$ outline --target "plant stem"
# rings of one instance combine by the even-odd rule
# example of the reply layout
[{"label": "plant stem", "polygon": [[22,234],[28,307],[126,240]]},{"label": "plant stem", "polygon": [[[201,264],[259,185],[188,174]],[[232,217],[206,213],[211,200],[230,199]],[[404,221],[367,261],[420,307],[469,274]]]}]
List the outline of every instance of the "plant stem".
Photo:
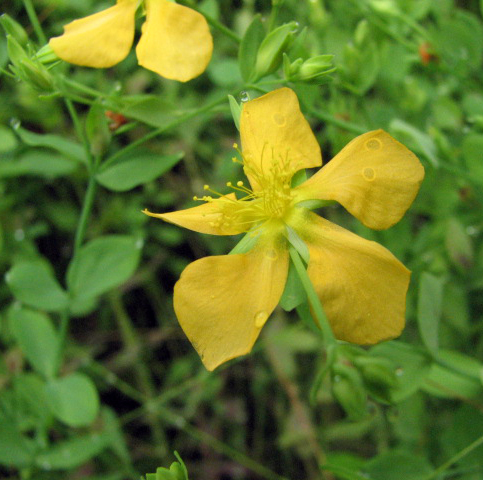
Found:
[{"label": "plant stem", "polygon": [[445,471],[451,466],[465,456],[478,447],[483,444],[483,435],[477,439],[459,452],[423,479],[424,480],[432,480],[437,478]]},{"label": "plant stem", "polygon": [[160,408],[157,412],[160,417],[166,422],[183,431],[201,443],[206,444],[215,450],[256,473],[261,478],[268,480],[288,480],[287,478],[276,473],[242,453],[237,449],[231,447],[210,434],[193,426],[173,410],[164,408]]},{"label": "plant stem", "polygon": [[306,269],[298,252],[291,245],[289,248],[290,256],[298,276],[305,291],[316,321],[322,330],[323,336],[327,346],[336,344],[337,342],[334,336],[331,328],[322,306],[319,298],[309,277]]},{"label": "plant stem", "polygon": [[214,18],[208,15],[199,9],[195,3],[191,0],[184,0],[184,4],[188,5],[190,8],[202,14],[206,19],[213,27],[217,29],[225,35],[239,44],[241,42],[241,38],[235,33],[227,27]]},{"label": "plant stem", "polygon": [[47,43],[47,40],[39,21],[31,0],[23,0],[24,6],[30,21],[34,29],[40,43],[43,45]]},{"label": "plant stem", "polygon": [[198,115],[208,111],[227,100],[227,95],[223,95],[223,96],[198,109],[189,112],[167,124],[152,131],[141,138],[131,143],[121,150],[117,152],[110,157],[103,163],[102,168],[105,169],[114,163],[115,163],[118,158],[135,149],[140,145],[164,132],[173,128]]},{"label": "plant stem", "polygon": [[84,130],[82,127],[81,123],[74,106],[71,100],[67,98],[64,98],[64,101],[68,110],[74,126],[74,128],[79,139],[82,143],[89,167],[92,168],[93,164],[93,157],[91,153],[89,143]]},{"label": "plant stem", "polygon": [[320,120],[351,132],[357,134],[361,134],[366,132],[368,130],[363,127],[353,123],[342,120],[337,118],[333,115],[324,111],[323,109],[318,109],[314,108],[309,105],[303,105],[309,113],[314,116]]},{"label": "plant stem", "polygon": [[93,205],[97,186],[97,182],[94,175],[91,175],[88,184],[81,213],[77,227],[75,238],[74,247],[74,260],[82,244],[87,226],[87,222],[89,218]]}]

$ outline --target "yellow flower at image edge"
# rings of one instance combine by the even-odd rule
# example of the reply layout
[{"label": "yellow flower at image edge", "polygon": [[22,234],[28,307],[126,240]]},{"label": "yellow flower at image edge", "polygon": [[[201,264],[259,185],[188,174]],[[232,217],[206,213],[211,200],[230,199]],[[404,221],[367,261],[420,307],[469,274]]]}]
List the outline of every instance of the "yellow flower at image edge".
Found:
[{"label": "yellow flower at image edge", "polygon": [[366,240],[322,218],[303,206],[309,200],[336,200],[367,227],[384,230],[399,221],[414,200],[424,176],[424,169],[415,155],[385,132],[381,130],[366,133],[354,139],[336,156],[307,181],[293,188],[291,182],[294,173],[305,168],[322,166],[321,150],[309,125],[301,113],[295,93],[286,87],[246,103],[243,108],[240,123],[244,171],[250,183],[249,189],[240,181],[232,185],[233,193],[215,198],[204,196],[206,203],[184,210],[162,214],[144,213],[198,232],[217,235],[232,235],[250,231],[257,241],[248,253],[201,258],[187,266],[174,288],[174,309],[181,325],[209,371],[231,358],[249,353],[264,324],[279,302],[285,286],[289,265],[289,244],[287,238],[287,226],[294,230],[309,248],[308,274],[321,301],[336,338],[358,344],[372,344],[399,336],[405,324],[405,299],[411,273],[387,249],[374,242]]},{"label": "yellow flower at image edge", "polygon": [[[185,82],[200,75],[206,68],[211,58],[213,47],[212,38],[205,18],[199,13],[191,9],[167,0],[144,0],[146,12],[146,20],[142,27],[142,34],[136,49],[137,58],[140,65],[166,78]],[[136,11],[142,2],[138,0],[117,0],[116,5],[92,15],[74,21],[65,26],[63,35],[51,39],[49,44],[59,58],[73,64],[98,68],[106,68],[117,64],[128,55],[134,40]]]}]

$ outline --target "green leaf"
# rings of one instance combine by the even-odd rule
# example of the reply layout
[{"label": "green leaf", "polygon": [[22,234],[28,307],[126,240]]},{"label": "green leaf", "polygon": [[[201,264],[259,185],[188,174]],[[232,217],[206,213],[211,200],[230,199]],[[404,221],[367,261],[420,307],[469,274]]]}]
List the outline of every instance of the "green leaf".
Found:
[{"label": "green leaf", "polygon": [[89,142],[91,153],[95,156],[100,156],[105,152],[111,140],[112,135],[109,129],[108,122],[105,112],[105,108],[101,105],[96,103],[91,106],[86,119],[86,135]]},{"label": "green leaf", "polygon": [[462,271],[467,271],[473,266],[474,260],[474,250],[472,241],[465,228],[457,218],[453,217],[448,220],[445,241],[445,243],[449,256],[454,264],[456,266]]},{"label": "green leaf", "polygon": [[47,401],[50,407],[52,414],[58,419],[68,425],[74,427],[89,426],[95,419],[99,410],[99,398],[97,390],[93,382],[85,375],[81,373],[74,373],[64,377],[50,380],[46,386],[46,390]]},{"label": "green leaf", "polygon": [[456,351],[448,350],[440,350],[438,354],[439,358],[448,365],[448,368],[437,364],[433,364],[424,384],[424,390],[432,395],[443,398],[453,398],[458,399],[462,397],[473,398],[483,393],[483,386],[480,377],[481,372],[483,368],[483,364],[477,360]]},{"label": "green leaf", "polygon": [[6,417],[0,414],[0,464],[19,468],[23,468],[31,465],[33,461],[34,443],[19,432],[15,420],[11,417]]},{"label": "green leaf", "polygon": [[265,35],[265,31],[263,25],[260,14],[256,14],[246,31],[241,42],[238,55],[238,61],[240,70],[242,77],[245,82],[249,81],[253,74],[257,56],[257,53],[261,43]]},{"label": "green leaf", "polygon": [[437,157],[437,148],[433,139],[427,134],[421,131],[400,119],[393,119],[390,124],[389,129],[392,134],[411,149],[423,154],[430,162],[433,167],[439,167],[439,161]]},{"label": "green leaf", "polygon": [[171,103],[157,95],[134,95],[136,96],[123,97],[118,111],[128,118],[134,119],[155,127],[163,127],[177,118],[186,112],[176,109]]},{"label": "green leaf", "polygon": [[68,298],[67,294],[58,283],[52,272],[52,268],[48,262],[42,259],[31,261],[22,261],[14,265],[6,275],[6,281],[15,297],[23,303],[29,306],[43,310],[50,311],[60,311],[66,309],[68,304]]},{"label": "green leaf", "polygon": [[53,178],[58,176],[67,175],[73,172],[77,167],[77,163],[66,157],[50,153],[40,150],[30,150],[14,160],[8,161],[2,161],[0,164],[0,178],[17,177],[17,176],[30,175],[40,176],[48,178]]},{"label": "green leaf", "polygon": [[0,153],[8,152],[13,150],[18,146],[18,141],[16,137],[9,128],[3,125],[0,125]]},{"label": "green leaf", "polygon": [[306,294],[300,281],[292,262],[290,262],[288,275],[284,291],[281,298],[279,303],[282,308],[286,311],[290,311],[300,305],[307,300]]},{"label": "green leaf", "polygon": [[240,129],[240,123],[242,108],[241,106],[232,95],[228,95],[228,97],[231,113],[236,127],[239,132]]},{"label": "green leaf", "polygon": [[130,236],[118,235],[112,235],[98,238],[81,247],[78,255],[75,260],[70,263],[67,274],[67,284],[72,295],[79,298],[87,298],[99,295],[123,283],[134,273],[139,261],[142,242]]},{"label": "green leaf", "polygon": [[8,316],[9,328],[24,354],[34,369],[47,378],[51,378],[55,375],[56,367],[58,343],[57,333],[54,328],[50,319],[43,313],[15,307],[10,309]]},{"label": "green leaf", "polygon": [[87,159],[84,151],[81,145],[72,141],[68,140],[63,137],[52,134],[42,134],[34,133],[22,128],[18,125],[14,125],[14,129],[24,143],[30,146],[37,147],[45,147],[56,151],[67,157],[85,164],[87,164]]},{"label": "green leaf", "polygon": [[165,173],[178,163],[180,159],[185,155],[182,151],[172,155],[161,155],[146,151],[139,150],[128,154],[118,158],[116,162],[104,169],[101,168],[96,177],[99,183],[110,190],[117,191],[127,191],[140,185],[153,180],[157,178]]},{"label": "green leaf", "polygon": [[48,407],[45,396],[45,380],[38,374],[34,372],[25,372],[15,376],[13,380],[13,386],[14,396],[16,404],[15,407],[18,413],[22,423],[22,427],[27,428],[37,427],[41,425],[46,425],[51,422],[52,416]]},{"label": "green leaf", "polygon": [[474,178],[483,178],[483,163],[481,159],[481,153],[483,150],[483,134],[469,134],[464,136],[462,146],[462,154],[470,174],[474,176]]},{"label": "green leaf", "polygon": [[389,451],[381,454],[370,460],[364,468],[364,473],[368,474],[370,479],[375,480],[424,480],[429,474],[433,472],[433,468],[425,458],[416,456],[412,453],[406,452]]},{"label": "green leaf", "polygon": [[432,353],[437,353],[439,346],[439,325],[442,313],[443,292],[444,280],[431,274],[424,272],[421,276],[419,290],[418,307],[417,312],[419,331],[424,344]]},{"label": "green leaf", "polygon": [[78,467],[97,455],[106,448],[107,443],[105,437],[97,432],[89,435],[77,436],[65,441],[58,442],[46,452],[36,456],[35,461],[36,465],[46,470],[50,470],[54,469],[61,470],[72,469]]},{"label": "green leaf", "polygon": [[431,362],[428,356],[418,350],[417,347],[398,341],[390,341],[377,345],[371,349],[371,354],[375,356],[381,356],[393,362],[396,374],[397,384],[391,391],[391,398],[393,402],[399,402],[410,396],[420,388],[429,372]]}]

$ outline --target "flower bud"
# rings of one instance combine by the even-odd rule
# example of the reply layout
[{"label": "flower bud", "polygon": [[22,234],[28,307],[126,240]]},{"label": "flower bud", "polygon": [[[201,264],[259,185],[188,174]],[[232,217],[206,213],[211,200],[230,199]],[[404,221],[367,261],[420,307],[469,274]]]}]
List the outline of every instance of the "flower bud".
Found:
[{"label": "flower bud", "polygon": [[340,362],[333,365],[331,373],[332,377],[332,393],[344,410],[350,419],[357,420],[363,417],[366,412],[367,397],[361,376],[357,369],[350,365]]},{"label": "flower bud", "polygon": [[297,29],[297,25],[296,22],[290,22],[275,29],[268,34],[262,42],[258,50],[257,55],[255,69],[255,80],[257,80],[276,71],[279,67],[282,61],[282,56],[284,52],[289,46],[293,40],[293,36]]},{"label": "flower bud", "polygon": [[47,64],[52,63],[56,61],[59,61],[60,59],[53,50],[50,45],[51,44],[46,44],[39,50],[35,56],[37,60],[38,60],[43,64]]},{"label": "flower bud", "polygon": [[398,8],[395,4],[393,0],[370,0],[369,4],[372,10],[380,14],[390,16],[396,16],[400,14],[400,10]]},{"label": "flower bud", "polygon": [[284,73],[286,80],[294,82],[300,82],[319,85],[330,82],[333,78],[328,75],[337,69],[332,64],[333,55],[321,55],[310,58],[304,61],[300,58],[290,64],[288,56],[284,54]]},{"label": "flower bud", "polygon": [[372,396],[378,400],[387,403],[391,403],[391,396],[393,389],[397,387],[397,378],[393,364],[388,360],[384,358],[365,356],[359,356],[354,361],[355,366],[357,367],[361,374],[365,385]]},{"label": "flower bud", "polygon": [[28,36],[26,32],[20,24],[7,14],[2,14],[0,17],[0,22],[7,35],[9,35],[15,39],[20,45],[25,46],[28,40]]},{"label": "flower bud", "polygon": [[43,93],[54,91],[54,82],[52,76],[45,66],[36,60],[32,60],[24,49],[14,37],[10,35],[7,35],[7,49],[10,60],[12,64],[11,69],[12,71],[18,78],[27,83],[36,90]]}]

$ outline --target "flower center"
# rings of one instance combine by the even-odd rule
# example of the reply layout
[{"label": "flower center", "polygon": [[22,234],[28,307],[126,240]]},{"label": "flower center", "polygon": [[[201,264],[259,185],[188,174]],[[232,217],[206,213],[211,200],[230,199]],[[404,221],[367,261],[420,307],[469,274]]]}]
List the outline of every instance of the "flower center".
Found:
[{"label": "flower center", "polygon": [[[242,157],[242,161],[235,157],[231,159],[236,163],[241,163],[247,176],[256,181],[257,186],[256,190],[246,187],[243,181],[238,181],[234,184],[228,181],[226,185],[231,188],[234,192],[243,194],[242,198],[236,198],[234,194],[224,195],[215,191],[205,184],[204,189],[217,196],[217,199],[212,196],[194,197],[195,200],[201,200],[209,202],[222,202],[221,215],[213,226],[221,227],[242,226],[246,232],[253,227],[259,227],[268,222],[274,221],[278,223],[282,222],[289,211],[292,204],[293,196],[291,192],[291,180],[294,172],[290,165],[288,153],[284,158],[271,158],[272,161],[266,163],[262,162],[260,167],[248,159],[239,151]],[[238,148],[236,143],[233,147]]]}]

